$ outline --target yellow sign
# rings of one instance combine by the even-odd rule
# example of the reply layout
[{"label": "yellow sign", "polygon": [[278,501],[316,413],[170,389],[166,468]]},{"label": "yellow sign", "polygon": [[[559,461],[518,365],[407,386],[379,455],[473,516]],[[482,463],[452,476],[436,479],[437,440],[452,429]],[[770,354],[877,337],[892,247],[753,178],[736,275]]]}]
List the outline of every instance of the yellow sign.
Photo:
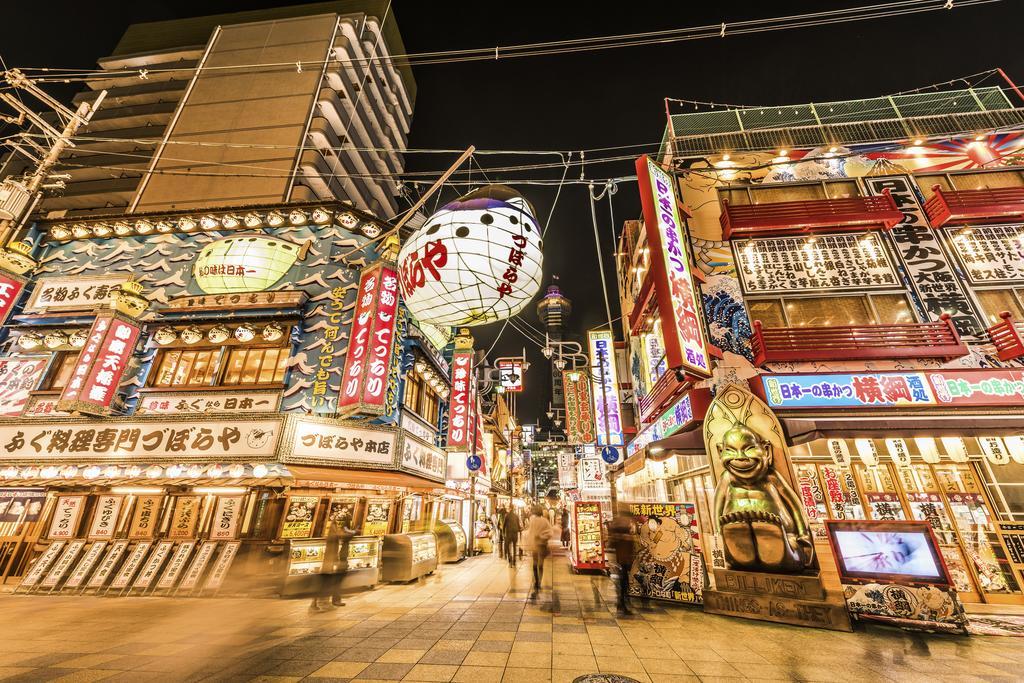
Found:
[{"label": "yellow sign", "polygon": [[294,496],[288,498],[280,538],[284,539],[297,538],[307,538],[311,536],[317,508],[320,499],[315,496]]},{"label": "yellow sign", "polygon": [[363,535],[372,536],[382,536],[387,533],[391,504],[391,500],[370,500],[367,504],[366,513],[362,531]]}]

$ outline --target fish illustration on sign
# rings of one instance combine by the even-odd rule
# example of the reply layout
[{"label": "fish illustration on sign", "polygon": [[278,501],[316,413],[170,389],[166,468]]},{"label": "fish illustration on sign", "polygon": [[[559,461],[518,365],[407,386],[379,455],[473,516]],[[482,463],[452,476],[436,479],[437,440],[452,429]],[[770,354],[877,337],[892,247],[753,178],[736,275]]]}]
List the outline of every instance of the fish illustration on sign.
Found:
[{"label": "fish illustration on sign", "polygon": [[215,294],[264,291],[278,282],[295,263],[305,258],[310,242],[299,244],[260,234],[241,234],[215,241],[203,247],[193,267],[193,276],[199,287],[206,293]]}]

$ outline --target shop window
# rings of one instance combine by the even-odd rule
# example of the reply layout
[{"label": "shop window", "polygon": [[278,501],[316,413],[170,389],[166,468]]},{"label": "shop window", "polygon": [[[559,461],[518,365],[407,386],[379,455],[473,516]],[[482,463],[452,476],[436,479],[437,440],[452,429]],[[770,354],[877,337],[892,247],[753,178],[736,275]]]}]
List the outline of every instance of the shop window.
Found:
[{"label": "shop window", "polygon": [[245,385],[275,383],[283,383],[288,355],[286,348],[244,348],[236,347],[230,349],[223,385]]},{"label": "shop window", "polygon": [[754,299],[746,301],[751,320],[761,320],[765,327],[841,326],[850,325],[913,323],[916,319],[910,304],[905,294],[859,294],[861,295],[806,297],[781,297],[769,299]]},{"label": "shop window", "polygon": [[754,204],[773,203],[797,201],[812,201],[826,198],[824,188],[818,184],[811,185],[788,185],[772,186],[753,189],[752,194]]},{"label": "shop window", "polygon": [[156,365],[157,369],[153,383],[157,387],[188,386],[200,386],[212,384],[217,372],[220,353],[220,349],[208,349],[206,350],[170,350],[163,352]]},{"label": "shop window", "polygon": [[[231,347],[228,351],[218,347],[193,350],[162,350],[155,363],[156,370],[151,381],[152,387],[188,387],[221,385],[226,386],[266,384],[278,384],[284,381],[288,356],[287,349],[283,347],[255,348]],[[227,359],[222,361],[226,353]]]},{"label": "shop window", "polygon": [[786,313],[790,321],[791,326],[823,326],[867,324],[871,318],[870,312],[865,297],[843,296],[786,300]]},{"label": "shop window", "polygon": [[992,189],[1010,187],[1019,187],[1024,186],[1024,175],[1020,171],[1008,170],[999,171],[933,174],[924,174],[916,176],[916,180],[926,200],[934,194],[932,189],[936,184],[945,192],[960,190]]},{"label": "shop window", "polygon": [[1022,305],[1024,290],[1016,289],[990,289],[986,290],[975,290],[989,324],[994,324],[1001,321],[999,314],[1008,310],[1016,320],[1024,320],[1024,305]]},{"label": "shop window", "polygon": [[781,300],[765,300],[761,301],[750,301],[748,304],[748,311],[751,321],[759,320],[764,327],[786,327],[786,323],[782,308],[782,304]]},{"label": "shop window", "polygon": [[426,421],[432,425],[437,425],[439,414],[439,397],[429,388],[423,392],[421,408],[418,412]]},{"label": "shop window", "polygon": [[884,294],[880,295],[870,295],[868,299],[875,312],[874,319],[880,324],[900,324],[913,323],[915,319],[913,311],[905,295],[901,294]]},{"label": "shop window", "polygon": [[419,401],[424,389],[425,383],[416,375],[414,371],[409,371],[406,377],[405,390],[403,401],[405,407],[410,410],[418,413]]},{"label": "shop window", "polygon": [[79,352],[63,352],[58,354],[51,368],[46,388],[50,390],[59,390],[64,388],[70,380],[76,366]]}]

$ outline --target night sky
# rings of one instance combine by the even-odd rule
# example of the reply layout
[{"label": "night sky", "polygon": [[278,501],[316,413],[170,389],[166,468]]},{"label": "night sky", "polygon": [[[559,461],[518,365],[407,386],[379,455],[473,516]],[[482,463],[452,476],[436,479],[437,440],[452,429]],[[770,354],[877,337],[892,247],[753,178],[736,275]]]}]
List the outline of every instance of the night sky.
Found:
[{"label": "night sky", "polygon": [[[988,5],[847,24],[588,53],[414,67],[419,90],[409,147],[541,150],[576,150],[625,145],[643,145],[632,149],[589,153],[587,159],[656,150],[665,126],[664,97],[744,104],[789,104],[883,95],[1002,66],[1013,80],[1024,83],[1024,55],[1019,48],[1022,11],[1019,0],[1008,0]],[[393,10],[409,52],[457,49],[628,33],[786,15],[871,3],[801,2],[750,3],[633,2],[618,4],[619,11],[602,11],[594,3],[550,2],[481,3],[395,0]],[[110,53],[128,24],[275,6],[282,2],[162,2],[152,0],[128,3],[8,3],[1,54],[9,66],[95,67],[96,60]],[[564,186],[545,244],[545,284],[555,273],[576,308],[570,326],[579,333],[605,320],[586,185]],[[546,365],[537,348],[508,326],[493,355],[517,353],[525,345],[535,368],[526,375],[528,390],[520,402],[519,418],[528,423],[544,413]],[[618,315],[611,255],[613,251],[607,201],[597,207],[614,316]],[[635,183],[623,183],[614,197],[615,226],[640,214]],[[548,214],[556,189],[526,185],[518,187],[536,206],[542,224]],[[631,162],[588,164],[584,176],[599,179],[633,174]],[[476,159],[483,168],[558,160],[553,156],[480,156]],[[409,171],[441,170],[458,155],[408,156]],[[561,169],[510,174],[490,171],[490,180],[561,178]],[[501,323],[474,330],[480,347],[489,347]],[[525,317],[539,326],[531,304]],[[444,200],[456,197],[456,190],[446,187]],[[50,90],[66,98],[73,90]],[[578,165],[568,175],[579,179]]]}]

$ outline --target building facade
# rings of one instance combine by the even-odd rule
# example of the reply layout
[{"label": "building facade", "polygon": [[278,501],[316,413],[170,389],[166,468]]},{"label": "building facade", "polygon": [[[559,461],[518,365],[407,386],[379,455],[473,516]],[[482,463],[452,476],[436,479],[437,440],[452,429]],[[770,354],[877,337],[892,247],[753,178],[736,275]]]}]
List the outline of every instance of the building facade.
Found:
[{"label": "building facade", "polygon": [[673,175],[688,237],[686,249],[711,365],[704,374],[666,362],[677,300],[660,300],[650,276],[660,256],[642,222],[626,222],[620,244],[619,287],[640,431],[616,480],[620,499],[694,502],[708,567],[725,567],[715,519],[715,488],[722,474],[700,435],[710,401],[724,386],[741,385],[763,401],[779,418],[790,454],[792,482],[808,519],[822,574],[840,590],[825,524],[827,520],[916,520],[929,522],[961,602],[1024,605],[1022,537],[1024,514],[1024,353],[1020,330],[1024,262],[1019,247],[1024,211],[1024,141],[1016,130],[1024,116],[1014,89],[993,87],[844,102],[672,115],[658,167]]}]

